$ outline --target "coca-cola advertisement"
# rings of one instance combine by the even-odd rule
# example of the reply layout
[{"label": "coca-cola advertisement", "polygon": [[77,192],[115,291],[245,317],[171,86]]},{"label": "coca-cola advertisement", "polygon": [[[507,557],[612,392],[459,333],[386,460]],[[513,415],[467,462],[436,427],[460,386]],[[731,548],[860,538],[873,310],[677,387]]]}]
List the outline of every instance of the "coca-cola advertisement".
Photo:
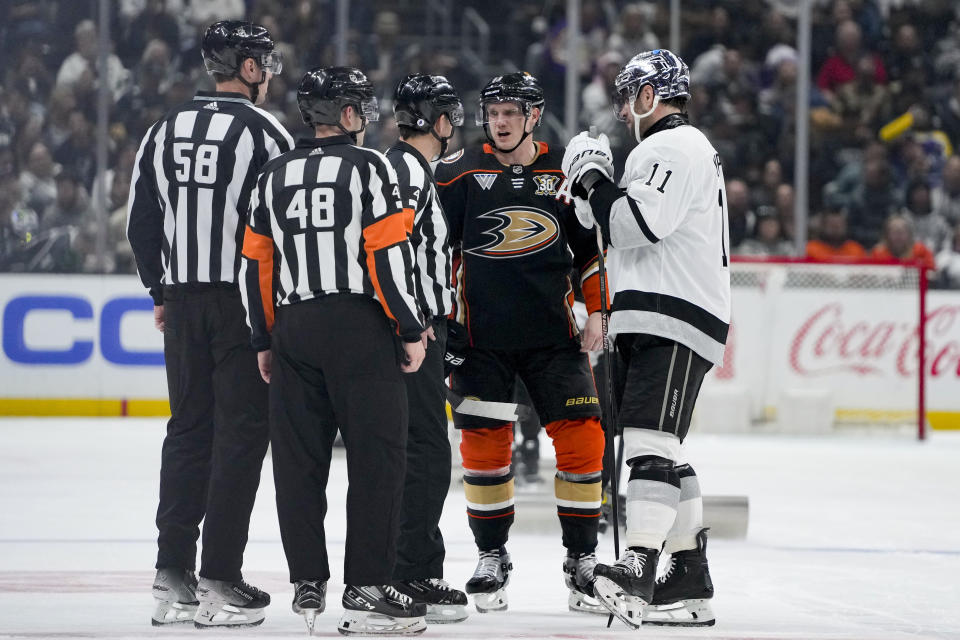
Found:
[{"label": "coca-cola advertisement", "polygon": [[[832,401],[838,422],[915,422],[918,403],[920,352],[919,293],[917,289],[845,289],[733,287],[733,321],[723,366],[715,369],[705,383],[703,393],[709,395],[713,389],[741,389],[749,395],[752,419],[760,421],[773,417],[784,393],[799,390],[819,390]],[[926,295],[925,391],[928,421],[932,427],[949,428],[960,424],[960,293],[935,290]]]}]

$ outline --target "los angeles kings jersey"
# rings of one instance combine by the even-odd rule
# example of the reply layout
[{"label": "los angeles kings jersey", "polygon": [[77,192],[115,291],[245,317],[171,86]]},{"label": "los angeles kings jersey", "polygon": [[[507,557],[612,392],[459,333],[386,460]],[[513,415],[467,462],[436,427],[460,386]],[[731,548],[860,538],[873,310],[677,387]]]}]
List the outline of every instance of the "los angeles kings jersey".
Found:
[{"label": "los angeles kings jersey", "polygon": [[722,363],[731,314],[728,217],[722,165],[718,154],[705,135],[680,116],[669,116],[655,124],[628,157],[621,185],[626,191],[610,204],[597,189],[590,195],[591,206],[609,242],[607,264],[613,299],[610,333],[645,333],[677,340],[716,365]]},{"label": "los angeles kings jersey", "polygon": [[578,223],[569,196],[562,196],[564,178],[560,166],[564,150],[538,142],[539,155],[530,166],[505,166],[498,161],[490,145],[460,151],[443,159],[437,166],[436,175],[441,202],[448,219],[450,244],[458,250],[454,276],[456,291],[454,317],[467,327],[472,346],[495,349],[536,348],[560,344],[579,334],[573,311],[574,289],[570,274],[573,267],[579,274],[589,312],[600,309],[597,238]]}]

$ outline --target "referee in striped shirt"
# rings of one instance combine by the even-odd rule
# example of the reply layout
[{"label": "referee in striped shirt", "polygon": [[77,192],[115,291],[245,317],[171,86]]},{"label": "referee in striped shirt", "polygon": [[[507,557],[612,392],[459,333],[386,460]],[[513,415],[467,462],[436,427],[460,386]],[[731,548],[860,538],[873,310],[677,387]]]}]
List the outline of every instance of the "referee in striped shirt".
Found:
[{"label": "referee in striped shirt", "polygon": [[416,372],[424,358],[425,331],[415,295],[412,251],[407,237],[414,214],[402,201],[395,171],[381,153],[360,147],[366,122],[380,117],[373,89],[362,72],[345,66],[308,71],[298,86],[298,102],[305,123],[315,129],[315,137],[299,140],[295,149],[268,163],[258,181],[243,249],[244,300],[263,377],[270,382],[270,433],[280,529],[292,581],[296,584],[294,609],[322,610],[323,585],[330,577],[324,534],[325,492],[334,440],[339,427],[345,445],[349,476],[343,606],[350,633],[361,633],[364,623],[355,616],[374,610],[388,617],[423,620],[424,605],[415,606],[392,588],[404,472],[407,425],[407,398],[401,372]]},{"label": "referee in striped shirt", "polygon": [[450,482],[451,456],[445,407],[444,357],[447,339],[447,315],[453,311],[452,264],[447,222],[437,194],[433,172],[429,163],[442,157],[455,127],[463,123],[463,107],[455,90],[445,77],[413,73],[399,82],[394,94],[394,110],[401,138],[386,154],[397,173],[403,203],[415,213],[410,241],[414,252],[414,282],[418,304],[427,322],[428,341],[425,360],[419,371],[404,375],[410,411],[407,448],[407,463],[397,563],[394,573],[397,589],[417,600],[427,603],[427,622],[457,622],[466,618],[466,595],[442,580],[445,549],[439,523]]},{"label": "referee in striped shirt", "polygon": [[[154,622],[161,624],[193,620],[196,550],[199,524],[204,517],[197,625],[256,624],[270,596],[242,582],[241,567],[250,518],[268,440],[267,387],[260,378],[240,297],[237,276],[249,202],[260,169],[272,158],[292,148],[292,139],[272,115],[254,105],[264,101],[271,76],[280,72],[281,63],[269,33],[262,26],[240,21],[222,21],[209,26],[201,43],[205,66],[216,82],[216,92],[199,92],[192,100],[173,109],[146,133],[138,151],[129,197],[128,235],[141,279],[155,302],[155,325],[163,332],[171,415],[163,445],[157,525],[159,530]],[[214,616],[226,601],[245,610],[245,616]],[[231,593],[238,584],[243,595]]]}]

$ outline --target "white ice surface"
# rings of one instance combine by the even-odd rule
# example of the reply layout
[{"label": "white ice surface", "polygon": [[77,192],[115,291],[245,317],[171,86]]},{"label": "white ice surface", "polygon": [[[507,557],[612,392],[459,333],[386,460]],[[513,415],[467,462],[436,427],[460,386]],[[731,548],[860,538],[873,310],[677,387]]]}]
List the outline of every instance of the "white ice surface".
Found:
[{"label": "white ice surface", "polygon": [[[510,610],[504,614],[473,614],[463,624],[428,627],[424,638],[572,638],[809,639],[892,640],[911,638],[960,638],[960,434],[935,433],[924,444],[903,436],[832,436],[813,438],[750,435],[690,436],[688,458],[698,471],[706,495],[749,495],[750,527],[747,541],[710,540],[709,555],[717,592],[713,606],[719,622],[713,628],[679,630],[645,627],[634,633],[617,623],[607,630],[605,618],[568,612],[560,570],[562,551],[558,535],[514,533],[508,545],[516,568],[509,588]],[[155,630],[149,624],[156,531],[153,524],[164,421],[153,419],[3,419],[0,430],[0,638],[66,638],[305,637],[305,625],[288,608],[292,594],[276,522],[271,467],[266,461],[245,559],[245,577],[274,595],[263,627],[242,631],[197,631],[188,627]],[[344,527],[345,467],[340,457],[331,474],[328,526],[332,572],[327,612],[317,619],[317,636],[335,638],[340,606]],[[461,587],[472,571],[476,558],[459,491],[450,493],[442,524],[447,543],[446,579]],[[612,558],[612,541],[606,537],[598,550],[603,561]]]}]

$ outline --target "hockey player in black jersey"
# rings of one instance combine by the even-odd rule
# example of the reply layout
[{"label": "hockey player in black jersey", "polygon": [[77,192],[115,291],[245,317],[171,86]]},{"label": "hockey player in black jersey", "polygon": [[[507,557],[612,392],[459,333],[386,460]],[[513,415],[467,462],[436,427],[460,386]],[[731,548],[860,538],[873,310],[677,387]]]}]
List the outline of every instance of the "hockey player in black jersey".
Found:
[{"label": "hockey player in black jersey", "polygon": [[[552,149],[532,137],[544,108],[543,91],[535,78],[524,72],[495,77],[482,90],[477,120],[489,143],[452,154],[438,165],[436,176],[442,204],[450,225],[450,240],[457,250],[455,317],[465,327],[469,348],[452,377],[453,390],[461,396],[496,402],[512,402],[516,375],[523,380],[556,451],[555,493],[566,555],[563,564],[571,610],[603,610],[593,597],[593,571],[601,495],[601,463],[604,445],[599,404],[586,352],[600,347],[598,251],[595,236],[577,223],[572,205],[562,195],[561,149]],[[514,515],[514,484],[511,466],[513,424],[454,412],[454,423],[462,432],[461,451],[469,521],[481,558],[466,587],[480,612],[507,609],[506,587],[513,564],[505,547]],[[578,270],[591,316],[581,334],[573,317],[573,285],[568,275],[572,266]]]},{"label": "hockey player in black jersey", "polygon": [[447,339],[447,317],[452,311],[454,294],[451,283],[452,262],[446,218],[438,198],[431,163],[442,156],[455,127],[463,124],[463,108],[457,93],[445,77],[413,73],[401,80],[394,93],[394,110],[401,137],[386,153],[397,174],[402,202],[412,214],[410,241],[414,255],[414,286],[418,304],[424,317],[428,337],[425,360],[418,371],[404,375],[409,407],[406,472],[396,564],[394,575],[397,590],[427,605],[426,622],[437,623],[459,622],[466,619],[466,594],[449,586],[442,578],[445,549],[439,523],[450,483],[451,454],[445,405],[444,358]]}]

